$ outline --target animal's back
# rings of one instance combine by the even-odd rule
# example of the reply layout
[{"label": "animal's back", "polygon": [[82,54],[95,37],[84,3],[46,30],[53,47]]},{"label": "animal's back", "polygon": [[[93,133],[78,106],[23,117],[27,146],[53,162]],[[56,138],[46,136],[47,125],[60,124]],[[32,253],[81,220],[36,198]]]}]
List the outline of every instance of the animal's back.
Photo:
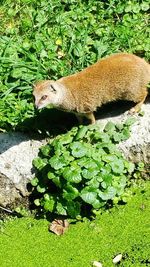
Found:
[{"label": "animal's back", "polygon": [[121,99],[135,101],[133,102],[138,102],[141,97],[142,99],[143,91],[150,80],[150,65],[143,59],[131,54],[119,53],[110,56],[99,61],[93,65],[76,74],[59,79],[72,93],[76,99],[76,102],[78,106],[78,110],[81,112],[88,109],[92,111],[96,110],[97,107],[105,103],[112,101]]}]

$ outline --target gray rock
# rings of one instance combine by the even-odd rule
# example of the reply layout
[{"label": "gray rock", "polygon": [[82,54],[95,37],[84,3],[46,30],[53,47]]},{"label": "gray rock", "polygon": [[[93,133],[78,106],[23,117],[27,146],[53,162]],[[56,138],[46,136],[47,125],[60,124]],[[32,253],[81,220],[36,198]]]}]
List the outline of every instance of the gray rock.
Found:
[{"label": "gray rock", "polygon": [[[22,197],[28,196],[27,184],[31,179],[34,175],[32,165],[32,161],[38,154],[39,148],[41,145],[46,143],[46,140],[38,140],[32,139],[27,135],[22,133],[16,132],[11,133],[0,133],[0,205],[5,206],[9,205],[13,203],[18,199],[22,200]],[[122,150],[126,157],[133,161],[139,161],[150,162],[150,104],[148,103],[143,106],[144,116],[142,117],[135,115],[137,117],[137,121],[132,128],[131,137],[126,141],[119,144],[119,148]],[[97,123],[104,126],[108,121],[119,122],[126,120],[128,116],[127,113],[115,116],[115,110],[106,114],[108,118],[97,120]]]},{"label": "gray rock", "polygon": [[37,140],[29,139],[29,136],[25,134],[17,132],[10,133],[1,133],[0,136],[0,205],[5,206],[12,203],[18,199],[22,198],[22,196],[27,196],[29,193],[27,189],[27,183],[31,180],[34,175],[32,169],[33,171],[32,165],[32,161],[38,154],[39,148],[42,144],[46,143],[46,140],[41,141]]},{"label": "gray rock", "polygon": [[[137,114],[131,117],[135,117],[137,121],[136,121],[132,127],[131,134],[130,138],[129,139],[125,141],[120,143],[118,147],[121,149],[124,154],[126,158],[135,162],[144,161],[145,163],[149,163],[150,161],[150,103],[147,103],[142,106],[142,111],[144,112],[144,116],[140,116]],[[121,122],[126,120],[130,115],[126,112],[120,115],[114,116],[115,112],[116,111],[113,111],[108,114],[107,113],[107,118],[103,119],[97,121],[97,123],[101,123],[104,125],[110,120],[115,123]]]}]

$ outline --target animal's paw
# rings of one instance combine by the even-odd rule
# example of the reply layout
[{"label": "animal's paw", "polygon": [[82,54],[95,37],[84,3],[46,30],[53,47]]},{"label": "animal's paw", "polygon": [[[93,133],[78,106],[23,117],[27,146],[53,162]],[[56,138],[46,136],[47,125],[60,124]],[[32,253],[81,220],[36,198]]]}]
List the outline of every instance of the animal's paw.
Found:
[{"label": "animal's paw", "polygon": [[138,112],[136,110],[134,107],[130,109],[127,113],[130,115],[133,115]]}]

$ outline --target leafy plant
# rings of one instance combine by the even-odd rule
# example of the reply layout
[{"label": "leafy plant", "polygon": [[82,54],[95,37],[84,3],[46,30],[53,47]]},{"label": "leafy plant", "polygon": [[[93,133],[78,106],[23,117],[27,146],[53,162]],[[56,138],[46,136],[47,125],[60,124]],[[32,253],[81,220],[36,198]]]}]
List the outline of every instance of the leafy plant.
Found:
[{"label": "leafy plant", "polygon": [[130,125],[134,122],[130,119],[124,123],[115,125],[109,121],[103,130],[100,130],[99,126],[83,126],[72,128],[72,130],[64,134],[57,137],[41,148],[39,157],[33,160],[33,164],[37,171],[37,175],[31,182],[32,186],[35,188],[36,196],[38,195],[34,202],[36,206],[40,206],[47,212],[56,213],[60,215],[67,215],[74,218],[82,214],[88,209],[94,212],[104,206],[109,202],[114,200],[115,203],[127,196],[125,189],[129,178],[133,173],[136,165],[126,160],[116,146],[117,143],[128,138],[130,131]]}]

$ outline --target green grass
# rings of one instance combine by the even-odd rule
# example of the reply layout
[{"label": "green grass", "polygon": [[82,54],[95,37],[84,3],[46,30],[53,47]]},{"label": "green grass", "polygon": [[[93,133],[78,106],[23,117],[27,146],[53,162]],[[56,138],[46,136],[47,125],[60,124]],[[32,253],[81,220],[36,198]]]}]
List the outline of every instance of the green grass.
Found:
[{"label": "green grass", "polygon": [[113,266],[112,261],[113,257],[119,253],[122,253],[124,257],[119,266],[122,267],[146,267],[150,261],[149,257],[150,253],[150,219],[149,221],[150,215],[150,186],[149,182],[144,182],[136,191],[136,193],[126,205],[118,206],[104,213],[93,221],[79,222],[75,224],[71,224],[69,230],[65,235],[60,237],[48,232],[48,222],[43,219],[37,220],[30,218],[13,219],[5,223],[0,238],[0,266],[3,267],[75,267],[90,267],[93,260],[100,261],[104,267]]},{"label": "green grass", "polygon": [[[150,34],[149,21],[149,15],[150,5],[149,0],[133,0],[129,1],[119,0],[108,0],[104,1],[96,0],[38,0],[2,0],[0,6],[0,17],[1,21],[0,26],[0,48],[0,92],[1,96],[0,103],[0,128],[8,130],[13,129],[20,128],[20,124],[26,119],[35,116],[32,98],[32,85],[35,81],[43,79],[56,79],[79,71],[103,57],[110,54],[118,52],[127,52],[134,53],[150,61],[150,47],[149,38]],[[30,126],[26,128],[30,129]]]}]

